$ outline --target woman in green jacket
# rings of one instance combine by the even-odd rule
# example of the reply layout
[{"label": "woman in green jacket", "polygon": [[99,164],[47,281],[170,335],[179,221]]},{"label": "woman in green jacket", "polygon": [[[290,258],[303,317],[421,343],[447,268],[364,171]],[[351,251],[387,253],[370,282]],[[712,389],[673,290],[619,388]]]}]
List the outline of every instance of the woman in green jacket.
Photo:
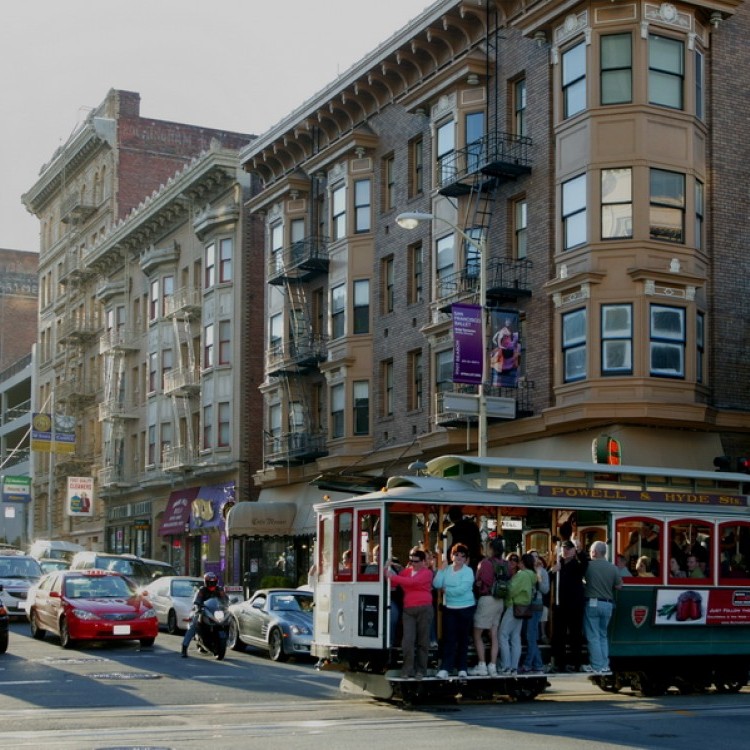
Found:
[{"label": "woman in green jacket", "polygon": [[521,655],[521,633],[524,619],[515,616],[514,611],[515,605],[530,605],[537,578],[534,568],[534,557],[529,554],[523,554],[520,559],[518,572],[511,578],[505,612],[501,621],[499,638],[500,643],[501,668],[500,673],[507,675],[516,675]]}]

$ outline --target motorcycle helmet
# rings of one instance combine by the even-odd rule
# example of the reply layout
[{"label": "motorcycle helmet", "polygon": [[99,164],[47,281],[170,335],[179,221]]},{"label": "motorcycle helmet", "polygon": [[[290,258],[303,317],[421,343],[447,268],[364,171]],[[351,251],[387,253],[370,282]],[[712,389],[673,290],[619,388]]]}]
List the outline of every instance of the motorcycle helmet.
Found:
[{"label": "motorcycle helmet", "polygon": [[216,588],[218,584],[218,576],[214,573],[209,572],[204,575],[204,584],[207,588],[212,589]]}]

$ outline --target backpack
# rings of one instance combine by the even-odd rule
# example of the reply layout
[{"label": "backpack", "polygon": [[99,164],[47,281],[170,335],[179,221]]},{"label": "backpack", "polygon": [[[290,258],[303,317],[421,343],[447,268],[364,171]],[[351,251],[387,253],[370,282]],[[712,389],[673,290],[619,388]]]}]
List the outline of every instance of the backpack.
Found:
[{"label": "backpack", "polygon": [[497,599],[505,599],[509,589],[509,579],[507,571],[507,566],[495,563],[493,559],[492,563],[495,577],[490,589],[490,595]]}]

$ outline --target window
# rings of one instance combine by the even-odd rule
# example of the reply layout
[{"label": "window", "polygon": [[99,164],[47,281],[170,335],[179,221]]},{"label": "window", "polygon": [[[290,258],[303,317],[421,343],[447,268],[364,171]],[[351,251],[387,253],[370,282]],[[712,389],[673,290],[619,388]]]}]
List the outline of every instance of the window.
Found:
[{"label": "window", "polygon": [[344,407],[345,401],[344,384],[338,384],[331,387],[330,393],[331,401],[331,438],[335,439],[344,437],[345,420]]},{"label": "window", "polygon": [[517,81],[513,84],[513,99],[514,121],[514,134],[518,136],[527,136],[527,128],[526,109],[527,105],[526,96],[526,79],[524,78]]},{"label": "window", "polygon": [[436,271],[437,293],[438,298],[448,296],[454,292],[452,285],[455,280],[449,277],[452,277],[455,269],[455,257],[454,236],[451,234],[437,240],[436,247]]},{"label": "window", "polygon": [[161,440],[160,447],[160,463],[164,464],[167,452],[171,449],[173,441],[173,426],[171,422],[163,422],[160,427],[160,436]]},{"label": "window", "polygon": [[600,41],[601,65],[601,105],[608,105],[632,102],[632,54],[631,33],[602,36]]},{"label": "window", "polygon": [[346,236],[346,195],[345,186],[341,186],[334,189],[332,193],[332,219],[331,236],[333,240],[341,239]]},{"label": "window", "polygon": [[379,580],[382,562],[380,557],[379,534],[381,526],[379,509],[378,510],[360,511],[358,515],[359,530],[357,536],[359,540],[359,579],[375,581]]},{"label": "window", "polygon": [[172,297],[173,299],[175,285],[174,276],[170,275],[162,277],[162,311],[161,313],[163,316],[168,314]]},{"label": "window", "polygon": [[[669,522],[668,529],[670,544],[669,574],[668,583],[688,588],[693,584],[694,579],[712,579],[713,575],[712,563],[714,559],[713,550],[714,526],[705,520],[689,518],[682,518]],[[729,571],[729,565],[736,552],[736,540],[732,534],[740,529],[736,524],[727,524],[722,527],[720,547],[720,573]],[[700,619],[697,617],[691,617],[687,619]],[[703,580],[704,585],[709,580]],[[680,620],[679,614],[675,613]]]},{"label": "window", "polygon": [[384,314],[393,312],[394,308],[394,259],[392,255],[382,260],[382,287],[383,291],[382,300],[382,309]]},{"label": "window", "polygon": [[563,360],[563,381],[567,383],[585,379],[586,375],[586,309],[581,309],[562,315],[562,338]]},{"label": "window", "polygon": [[231,321],[219,321],[219,336],[218,359],[218,365],[227,365],[231,363]]},{"label": "window", "polygon": [[563,234],[563,249],[567,250],[585,243],[587,239],[586,184],[586,175],[582,174],[562,184],[562,212]]},{"label": "window", "polygon": [[479,227],[467,228],[466,233],[474,242],[464,239],[465,270],[467,279],[478,280],[481,272],[481,251],[484,240],[484,231]]},{"label": "window", "polygon": [[615,169],[603,169],[601,173],[601,235],[603,240],[619,238],[631,238],[633,229],[632,212],[632,170],[628,168],[617,168]]},{"label": "window", "polygon": [[353,288],[353,334],[365,334],[369,333],[369,323],[370,301],[369,297],[370,283],[368,279],[354,281]]},{"label": "window", "polygon": [[435,390],[439,393],[453,391],[453,383],[452,379],[453,373],[453,349],[439,352],[435,355]]},{"label": "window", "polygon": [[705,105],[704,92],[704,58],[703,53],[699,50],[695,50],[695,111],[696,117],[702,120],[704,119],[704,109]]},{"label": "window", "polygon": [[173,349],[163,349],[161,355],[162,361],[161,384],[162,391],[164,392],[167,373],[172,371],[174,364]]},{"label": "window", "polygon": [[[639,517],[620,518],[616,521],[614,549],[618,559],[617,566],[627,568],[629,574],[622,574],[626,579],[628,583],[637,583],[627,578],[649,578],[651,584],[663,583],[663,575],[661,561],[661,541],[664,529],[662,521],[645,516]],[[636,582],[642,585],[647,581],[640,580]]]},{"label": "window", "polygon": [[389,359],[383,362],[382,368],[383,388],[383,416],[392,416],[394,412],[394,361]]},{"label": "window", "polygon": [[269,320],[269,355],[273,357],[282,355],[283,339],[283,317],[282,312],[271,316]]},{"label": "window", "polygon": [[150,282],[149,303],[149,320],[152,321],[156,320],[158,316],[159,310],[158,301],[159,303],[159,280],[155,279]]},{"label": "window", "polygon": [[632,307],[629,303],[619,305],[603,305],[601,309],[602,315],[602,375],[617,375],[632,374]]},{"label": "window", "polygon": [[437,175],[438,185],[443,185],[450,182],[455,178],[456,174],[455,153],[455,129],[453,120],[448,120],[437,127],[436,138],[436,147]]},{"label": "window", "polygon": [[407,280],[408,304],[415,304],[423,301],[423,251],[421,242],[409,246],[407,252]]},{"label": "window", "polygon": [[280,222],[273,225],[270,230],[270,250],[271,254],[269,270],[272,274],[282,272],[283,268],[283,226]]},{"label": "window", "polygon": [[696,317],[696,383],[704,383],[704,368],[705,346],[705,315],[699,312]]},{"label": "window", "polygon": [[232,238],[225,238],[220,240],[219,245],[219,282],[224,283],[232,281],[233,272],[232,268],[233,242]]},{"label": "window", "polygon": [[677,109],[683,109],[684,53],[684,46],[683,41],[652,35],[649,38],[649,103]]},{"label": "window", "polygon": [[153,352],[148,355],[149,364],[148,365],[149,369],[148,380],[148,392],[153,393],[156,391],[157,383],[158,353]]},{"label": "window", "polygon": [[304,258],[305,246],[305,219],[295,219],[290,222],[290,234],[292,258],[293,263],[299,262]]},{"label": "window", "polygon": [[685,310],[681,308],[651,305],[650,312],[650,375],[655,376],[683,378],[684,374],[685,326]]},{"label": "window", "polygon": [[383,159],[382,166],[383,192],[383,211],[387,211],[395,207],[395,159],[393,153]]},{"label": "window", "polygon": [[483,154],[484,142],[484,112],[475,112],[466,114],[465,119],[466,166],[467,171],[470,173],[476,172],[480,167],[484,160]]},{"label": "window", "polygon": [[204,347],[203,368],[209,368],[214,366],[214,324],[210,324],[204,327]]},{"label": "window", "polygon": [[657,169],[650,169],[650,238],[658,240],[676,243],[684,243],[685,185],[685,178],[683,174]]},{"label": "window", "polygon": [[281,404],[278,403],[269,405],[268,418],[268,433],[269,440],[267,444],[268,449],[271,453],[275,453],[281,450],[281,419],[282,417]]},{"label": "window", "polygon": [[424,177],[423,166],[423,140],[421,136],[410,141],[409,146],[409,198],[422,194]]},{"label": "window", "polygon": [[568,118],[586,109],[586,44],[582,42],[563,53],[562,60],[563,117]]},{"label": "window", "polygon": [[371,229],[371,181],[368,179],[355,181],[354,188],[355,233],[360,233],[369,232]]},{"label": "window", "polygon": [[229,447],[231,440],[230,427],[231,411],[229,402],[218,402],[218,447]]},{"label": "window", "polygon": [[155,465],[156,459],[156,426],[151,424],[148,428],[147,449],[146,462],[147,466],[151,466]]},{"label": "window", "polygon": [[365,435],[369,434],[369,382],[365,381],[355,381],[353,384],[353,413],[354,435]]},{"label": "window", "polygon": [[413,350],[408,353],[407,364],[408,401],[407,408],[409,411],[413,411],[422,409],[423,401],[423,381],[422,350]]},{"label": "window", "polygon": [[335,580],[346,580],[351,581],[353,576],[353,514],[351,510],[343,510],[341,511],[336,511],[334,520],[335,524],[335,532],[336,548],[334,553],[336,562],[335,575]]},{"label": "window", "polygon": [[513,206],[513,221],[514,243],[514,257],[519,260],[527,258],[527,200],[525,198],[514,201]]},{"label": "window", "polygon": [[694,242],[696,249],[703,249],[704,206],[704,184],[697,180],[695,182],[695,213]]},{"label": "window", "polygon": [[305,422],[303,405],[298,401],[293,401],[289,403],[289,416],[288,414],[289,428],[290,432],[295,433],[300,433],[304,431]]},{"label": "window", "polygon": [[[719,547],[719,585],[741,585],[745,587],[750,583],[750,558],[747,554],[750,550],[750,523],[732,521],[720,524],[717,536]],[[737,579],[746,579],[741,582]]]},{"label": "window", "polygon": [[346,297],[346,289],[344,284],[334,287],[331,291],[331,338],[334,339],[345,336],[345,319]]},{"label": "window", "polygon": [[213,445],[213,405],[206,405],[203,409],[203,449],[210,449]]},{"label": "window", "polygon": [[208,289],[214,286],[216,277],[215,274],[216,271],[215,266],[216,261],[215,244],[211,243],[205,247],[204,278],[204,288]]}]

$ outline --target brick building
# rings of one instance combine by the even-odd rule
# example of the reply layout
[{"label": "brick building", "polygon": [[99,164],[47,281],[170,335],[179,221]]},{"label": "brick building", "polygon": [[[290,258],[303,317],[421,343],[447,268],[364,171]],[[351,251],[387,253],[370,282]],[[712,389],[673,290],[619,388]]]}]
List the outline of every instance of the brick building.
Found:
[{"label": "brick building", "polygon": [[[476,3],[440,0],[240,153],[245,168],[263,182],[249,206],[266,222],[267,306],[265,401],[265,467],[256,476],[262,499],[315,501],[327,491],[370,488],[417,459],[487,448],[487,455],[591,461],[593,443],[604,433],[619,440],[625,464],[712,469],[714,456],[739,456],[749,450],[750,413],[745,184],[748,145],[744,136],[750,90],[730,72],[747,66],[748,6],[737,3],[564,2]],[[467,404],[476,403],[477,384],[454,382],[454,304],[484,305],[483,395],[489,398],[486,447]],[[395,222],[402,211],[433,215],[410,233]],[[322,473],[321,490],[307,486]],[[236,536],[252,535],[238,522]],[[483,266],[486,296],[480,299]]]},{"label": "brick building", "polygon": [[[60,432],[74,430],[73,450],[57,453],[51,464],[49,452],[35,452],[34,524],[37,535],[70,540],[91,548],[168,559],[185,571],[199,572],[204,565],[227,574],[223,538],[223,515],[235,500],[253,497],[249,476],[260,460],[260,438],[251,425],[259,409],[262,360],[251,342],[261,336],[262,323],[251,311],[262,306],[264,287],[251,272],[260,237],[243,204],[253,193],[252,177],[239,168],[238,149],[251,141],[253,136],[140,117],[138,93],[112,90],[42,170],[38,181],[23,197],[24,203],[41,221],[38,375],[35,411],[52,414]],[[67,507],[66,478],[72,476],[95,477],[95,501],[89,509]]]}]

